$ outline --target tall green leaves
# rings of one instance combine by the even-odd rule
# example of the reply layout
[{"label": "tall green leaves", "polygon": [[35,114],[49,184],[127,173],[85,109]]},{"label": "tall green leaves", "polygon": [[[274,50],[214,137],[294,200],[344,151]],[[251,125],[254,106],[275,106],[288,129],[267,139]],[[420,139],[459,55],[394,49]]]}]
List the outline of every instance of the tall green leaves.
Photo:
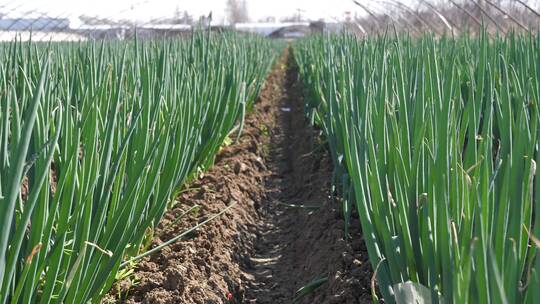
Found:
[{"label": "tall green leaves", "polygon": [[387,302],[395,302],[394,291],[408,285],[402,283],[410,281],[426,286],[431,290],[431,299],[448,302],[497,303],[532,302],[538,280],[538,246],[539,226],[534,214],[538,208],[536,168],[538,153],[538,122],[540,42],[537,37],[512,35],[492,40],[483,35],[479,37],[440,38],[378,37],[360,41],[348,36],[332,36],[312,38],[297,43],[295,52],[302,76],[309,90],[310,98],[306,107],[307,115],[324,130],[329,139],[337,172],[348,172],[370,257],[374,266],[380,264],[377,275],[381,291]]},{"label": "tall green leaves", "polygon": [[136,254],[148,227],[157,223],[176,189],[193,173],[212,164],[214,156],[223,141],[254,101],[275,54],[275,49],[270,42],[254,37],[241,38],[233,35],[213,35],[200,33],[188,40],[167,41],[37,44],[16,42],[0,45],[0,213],[2,229],[0,235],[0,303],[76,303],[97,302],[113,283],[115,274],[125,258]]}]

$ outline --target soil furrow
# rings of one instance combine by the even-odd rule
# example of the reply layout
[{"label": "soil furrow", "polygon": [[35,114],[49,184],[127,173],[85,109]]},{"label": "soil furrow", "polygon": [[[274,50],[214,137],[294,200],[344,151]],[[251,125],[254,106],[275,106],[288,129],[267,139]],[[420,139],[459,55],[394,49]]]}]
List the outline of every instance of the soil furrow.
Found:
[{"label": "soil furrow", "polygon": [[[327,282],[299,303],[370,303],[370,289],[371,270],[360,234],[360,226],[358,220],[353,220],[350,229],[354,235],[346,242],[338,203],[330,200],[331,163],[325,145],[318,132],[307,125],[303,115],[303,88],[290,52],[285,51],[268,78],[253,111],[247,116],[243,133],[238,142],[222,149],[216,158],[215,166],[190,184],[177,199],[179,203],[167,213],[156,229],[152,245],[160,244],[222,210],[232,203],[237,202],[227,213],[203,227],[189,237],[145,259],[135,267],[134,273],[119,282],[106,299],[110,302],[135,303],[291,303],[297,289],[316,279],[328,278]],[[198,206],[181,219],[177,218],[194,206]]]}]

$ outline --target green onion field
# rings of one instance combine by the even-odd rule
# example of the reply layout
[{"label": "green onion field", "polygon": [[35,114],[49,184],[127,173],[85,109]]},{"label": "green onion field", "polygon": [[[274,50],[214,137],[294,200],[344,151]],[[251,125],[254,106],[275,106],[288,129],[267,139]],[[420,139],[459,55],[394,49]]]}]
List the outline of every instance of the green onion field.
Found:
[{"label": "green onion field", "polygon": [[349,33],[312,35],[286,42],[250,35],[198,31],[182,39],[139,39],[74,42],[27,42],[16,40],[0,44],[0,303],[367,303],[537,303],[540,298],[540,187],[537,166],[540,161],[540,35],[530,32],[416,36],[390,31],[362,38]]}]

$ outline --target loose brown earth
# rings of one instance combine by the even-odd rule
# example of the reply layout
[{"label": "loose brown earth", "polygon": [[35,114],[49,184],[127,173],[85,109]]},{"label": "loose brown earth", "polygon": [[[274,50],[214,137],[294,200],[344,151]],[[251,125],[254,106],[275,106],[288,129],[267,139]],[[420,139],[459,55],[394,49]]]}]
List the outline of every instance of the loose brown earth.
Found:
[{"label": "loose brown earth", "polygon": [[[167,213],[156,230],[155,246],[175,236],[236,202],[233,207],[220,217],[210,222],[185,239],[176,243],[145,259],[137,265],[134,274],[118,283],[107,298],[109,302],[170,304],[178,303],[292,303],[296,290],[314,280],[325,277],[330,279],[299,303],[366,303],[371,301],[370,285],[372,272],[361,236],[359,222],[353,219],[350,230],[354,233],[346,242],[338,203],[330,199],[331,164],[328,153],[317,132],[308,126],[303,117],[302,98],[303,88],[298,79],[297,70],[287,50],[269,76],[252,113],[248,116],[242,135],[236,143],[221,149],[214,167],[193,183],[178,198],[179,203]],[[185,214],[187,210],[196,205],[201,207]],[[299,205],[321,208],[298,208]]]}]

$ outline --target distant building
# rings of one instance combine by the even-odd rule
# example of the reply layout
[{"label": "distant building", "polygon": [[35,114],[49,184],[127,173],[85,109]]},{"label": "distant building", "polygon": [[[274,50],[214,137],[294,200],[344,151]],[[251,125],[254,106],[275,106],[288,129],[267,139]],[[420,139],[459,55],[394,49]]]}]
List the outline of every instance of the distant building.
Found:
[{"label": "distant building", "polygon": [[291,27],[309,27],[310,22],[280,22],[270,23],[264,22],[262,23],[236,23],[233,27],[236,31],[254,33],[259,34],[265,36],[269,36],[273,33],[281,29]]},{"label": "distant building", "polygon": [[337,33],[345,31],[347,28],[347,24],[349,23],[331,22],[326,22],[325,24],[324,22],[323,32],[326,33]]},{"label": "distant building", "polygon": [[329,23],[322,21],[317,21],[313,22],[278,22],[268,23],[264,22],[260,23],[236,23],[233,27],[236,31],[253,33],[272,38],[299,38],[309,34],[339,32],[344,30],[343,24],[339,23]]},{"label": "distant building", "polygon": [[43,17],[39,18],[4,18],[0,19],[0,30],[8,31],[9,30],[19,31],[30,30],[50,31],[67,30],[70,26],[70,22],[68,18],[56,18]]},{"label": "distant building", "polygon": [[94,25],[82,25],[73,30],[75,32],[83,36],[93,39],[125,39],[126,33],[131,27],[120,25],[96,24]]}]

